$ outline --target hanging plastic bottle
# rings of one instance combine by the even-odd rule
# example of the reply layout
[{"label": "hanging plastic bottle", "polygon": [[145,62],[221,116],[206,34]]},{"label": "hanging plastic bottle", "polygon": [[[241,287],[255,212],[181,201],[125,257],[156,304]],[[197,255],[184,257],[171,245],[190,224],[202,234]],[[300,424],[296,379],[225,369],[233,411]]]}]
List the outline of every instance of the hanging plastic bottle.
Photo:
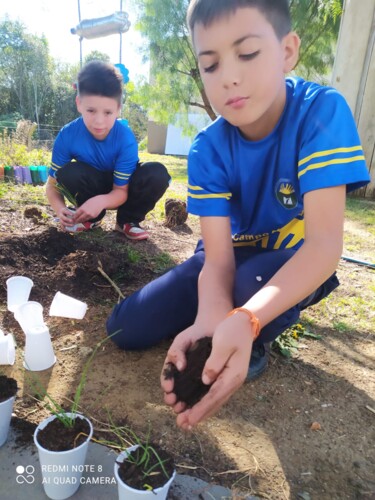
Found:
[{"label": "hanging plastic bottle", "polygon": [[87,39],[98,38],[114,34],[118,34],[126,32],[129,30],[131,24],[128,18],[128,13],[118,11],[111,15],[99,18],[83,20],[74,28],[71,29],[71,33]]}]

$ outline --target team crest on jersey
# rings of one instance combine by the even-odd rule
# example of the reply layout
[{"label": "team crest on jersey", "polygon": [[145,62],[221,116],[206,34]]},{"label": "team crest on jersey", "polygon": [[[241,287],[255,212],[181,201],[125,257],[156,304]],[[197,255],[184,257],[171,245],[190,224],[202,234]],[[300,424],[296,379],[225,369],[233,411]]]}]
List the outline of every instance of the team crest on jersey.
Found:
[{"label": "team crest on jersey", "polygon": [[297,196],[294,188],[292,184],[289,180],[281,179],[278,183],[276,187],[276,196],[278,200],[284,208],[289,209],[294,209],[297,205]]}]

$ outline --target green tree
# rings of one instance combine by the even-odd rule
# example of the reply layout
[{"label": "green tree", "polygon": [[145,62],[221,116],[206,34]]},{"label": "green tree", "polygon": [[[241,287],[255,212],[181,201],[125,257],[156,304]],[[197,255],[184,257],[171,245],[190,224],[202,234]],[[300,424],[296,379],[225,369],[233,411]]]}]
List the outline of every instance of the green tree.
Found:
[{"label": "green tree", "polygon": [[133,132],[136,138],[138,143],[142,141],[146,137],[147,133],[147,114],[142,106],[133,101],[133,97],[135,90],[135,86],[133,82],[129,82],[126,86],[125,95],[125,100],[124,105],[122,111],[122,116],[128,121],[129,125]]},{"label": "green tree", "polygon": [[300,56],[296,69],[297,74],[307,79],[312,79],[324,84],[328,84],[328,77],[333,65],[336,45],[340,24],[343,5],[343,0],[291,0],[290,3],[293,22],[293,29],[300,34],[301,40]]},{"label": "green tree", "polygon": [[151,63],[151,77],[149,83],[144,81],[132,99],[145,108],[148,112],[150,118],[162,123],[177,123],[184,128],[185,133],[190,131],[187,116],[190,107],[198,108],[209,115],[211,119],[215,119],[216,115],[207,98],[200,77],[196,58],[190,42],[189,33],[185,21],[186,12],[189,2],[188,0],[139,0],[137,4],[139,11],[139,20],[136,27],[147,41],[145,49],[145,56],[149,52]]},{"label": "green tree", "polygon": [[47,40],[43,37],[27,34],[23,25],[17,21],[13,22],[6,18],[0,25],[0,88],[6,99],[6,108],[1,111],[5,113],[18,112],[23,118],[37,122],[39,129],[40,119],[43,114],[45,100],[51,85],[52,63],[49,53]]},{"label": "green tree", "polygon": [[108,54],[101,52],[97,50],[93,50],[95,51],[91,51],[84,59],[84,64],[86,64],[91,61],[95,60],[99,60],[105,62],[110,62],[110,58]]},{"label": "green tree", "polygon": [[52,79],[52,84],[48,98],[48,112],[45,118],[46,122],[49,126],[49,130],[48,139],[52,139],[65,124],[73,120],[79,116],[75,102],[76,93],[75,84],[77,81],[77,77],[79,70],[79,63],[74,65],[59,62],[55,64]]},{"label": "green tree", "polygon": [[[151,63],[150,82],[143,81],[133,99],[147,110],[150,118],[163,124],[172,123],[182,125],[185,132],[193,132],[189,127],[187,117],[188,111],[192,108],[203,110],[211,119],[215,119],[216,115],[209,102],[203,88],[185,20],[189,0],[137,0],[138,20],[136,27],[146,40],[144,58],[148,52]],[[291,9],[295,27],[302,35],[301,57],[295,72],[305,77],[318,76],[323,77],[328,74],[332,66],[334,50],[339,28],[343,0],[291,0]]]}]

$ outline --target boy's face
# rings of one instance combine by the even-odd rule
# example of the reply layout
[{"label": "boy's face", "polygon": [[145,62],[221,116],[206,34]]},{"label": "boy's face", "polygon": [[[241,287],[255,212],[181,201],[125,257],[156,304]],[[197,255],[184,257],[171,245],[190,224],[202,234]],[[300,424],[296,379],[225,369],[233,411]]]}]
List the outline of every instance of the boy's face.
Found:
[{"label": "boy's face", "polygon": [[283,111],[286,97],[285,74],[293,69],[298,57],[299,39],[295,33],[288,33],[281,42],[277,37],[272,26],[258,9],[246,7],[239,9],[233,14],[219,18],[206,27],[199,23],[194,26],[193,40],[198,59],[200,72],[208,98],[215,110],[233,125],[239,127],[245,137],[252,140],[258,140],[269,134],[277,123]]},{"label": "boy's face", "polygon": [[77,96],[76,101],[77,109],[82,116],[85,124],[90,133],[98,140],[104,140],[109,133],[119,115],[120,107],[116,99],[107,97],[92,95],[84,95],[82,96]]}]

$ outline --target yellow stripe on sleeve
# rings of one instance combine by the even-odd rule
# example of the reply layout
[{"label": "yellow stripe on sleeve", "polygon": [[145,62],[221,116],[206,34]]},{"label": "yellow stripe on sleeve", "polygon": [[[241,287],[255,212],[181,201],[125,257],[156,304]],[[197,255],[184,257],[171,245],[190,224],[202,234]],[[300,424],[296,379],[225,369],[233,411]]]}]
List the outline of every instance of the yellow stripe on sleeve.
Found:
[{"label": "yellow stripe on sleeve", "polygon": [[347,148],[340,148],[329,150],[314,153],[307,157],[299,161],[298,166],[301,166],[311,160],[311,159],[320,157],[325,156],[329,156],[338,153],[348,153],[356,151],[362,151],[362,147],[359,145],[360,146],[356,146]]},{"label": "yellow stripe on sleeve", "polygon": [[302,177],[306,172],[312,170],[316,169],[323,168],[330,165],[337,164],[350,163],[362,160],[365,160],[365,158],[362,154],[361,156],[357,156],[349,158],[346,158],[334,159],[326,162],[316,163],[310,165],[303,170],[298,173],[298,178]]},{"label": "yellow stripe on sleeve", "polygon": [[215,198],[220,199],[224,198],[228,200],[232,197],[232,194],[230,193],[210,194],[196,194],[188,193],[188,197],[198,199],[204,199]]}]

